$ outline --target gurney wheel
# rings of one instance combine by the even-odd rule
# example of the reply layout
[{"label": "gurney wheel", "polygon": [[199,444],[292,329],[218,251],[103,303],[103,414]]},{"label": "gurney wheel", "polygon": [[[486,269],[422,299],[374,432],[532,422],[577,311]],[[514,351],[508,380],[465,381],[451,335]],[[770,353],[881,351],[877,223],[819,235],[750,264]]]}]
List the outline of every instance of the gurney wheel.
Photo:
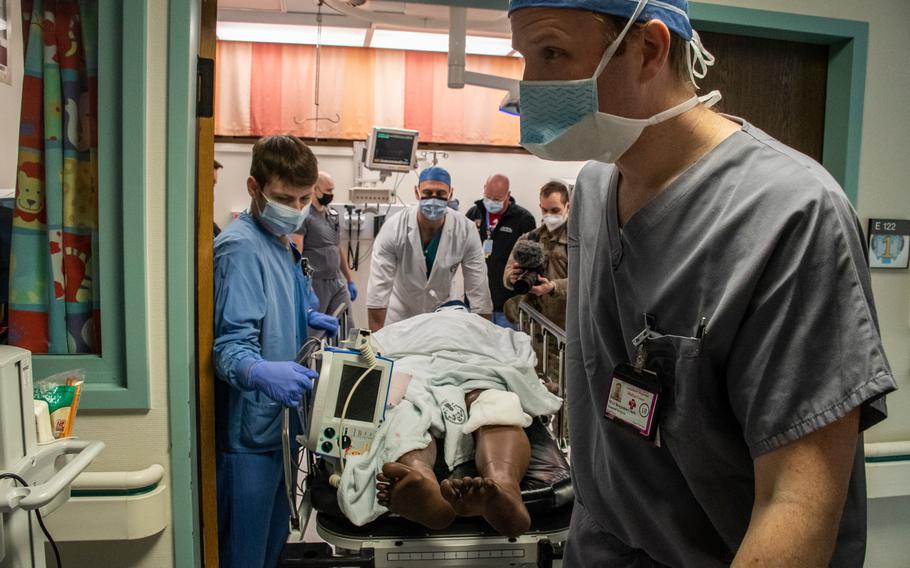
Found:
[{"label": "gurney wheel", "polygon": [[558,543],[555,545],[548,540],[542,540],[538,542],[538,568],[552,568],[554,560],[563,558],[563,543]]}]

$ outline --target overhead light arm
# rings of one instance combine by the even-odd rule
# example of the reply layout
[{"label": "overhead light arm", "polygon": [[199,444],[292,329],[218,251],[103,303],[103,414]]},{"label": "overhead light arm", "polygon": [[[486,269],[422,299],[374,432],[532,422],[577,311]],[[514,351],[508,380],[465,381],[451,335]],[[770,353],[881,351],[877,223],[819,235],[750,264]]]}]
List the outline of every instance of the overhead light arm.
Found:
[{"label": "overhead light arm", "polygon": [[465,68],[466,26],[466,7],[449,7],[449,14],[448,88],[461,89],[467,84],[493,89],[508,91],[500,106],[500,110],[509,114],[518,114],[519,81],[511,78],[468,71]]}]

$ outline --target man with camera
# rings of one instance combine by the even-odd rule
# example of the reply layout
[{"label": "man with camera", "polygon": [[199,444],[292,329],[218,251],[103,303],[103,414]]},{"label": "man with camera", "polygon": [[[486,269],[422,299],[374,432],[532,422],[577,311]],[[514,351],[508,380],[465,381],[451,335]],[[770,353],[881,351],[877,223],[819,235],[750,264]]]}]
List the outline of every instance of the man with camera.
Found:
[{"label": "man with camera", "polygon": [[[503,286],[520,294],[506,301],[504,309],[507,318],[515,324],[518,320],[518,305],[522,302],[528,303],[561,328],[565,328],[568,256],[566,223],[569,209],[569,189],[561,182],[551,181],[540,188],[539,201],[543,221],[541,226],[521,236],[512,249],[503,278]],[[555,379],[558,362],[555,343],[551,342],[547,373]]]}]

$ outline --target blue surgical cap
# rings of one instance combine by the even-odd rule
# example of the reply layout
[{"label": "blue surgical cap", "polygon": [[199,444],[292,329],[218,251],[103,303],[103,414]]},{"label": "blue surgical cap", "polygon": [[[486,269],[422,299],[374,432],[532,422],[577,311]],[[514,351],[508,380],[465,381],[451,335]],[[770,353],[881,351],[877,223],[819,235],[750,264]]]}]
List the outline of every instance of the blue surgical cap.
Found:
[{"label": "blue surgical cap", "polygon": [[435,166],[424,169],[419,175],[419,183],[427,181],[437,181],[442,182],[451,187],[451,177],[448,171],[441,167]]},{"label": "blue surgical cap", "polygon": [[[616,16],[627,20],[632,17],[640,0],[509,0],[509,15],[518,10],[525,8],[539,7],[584,10]],[[660,20],[666,24],[669,29],[687,41],[692,39],[692,29],[688,14],[687,0],[649,0],[638,18],[638,22],[643,22],[654,19]]]},{"label": "blue surgical cap", "polygon": [[438,306],[434,311],[436,312],[453,311],[459,311],[466,312],[470,313],[470,310],[466,303],[460,300],[450,300]]}]

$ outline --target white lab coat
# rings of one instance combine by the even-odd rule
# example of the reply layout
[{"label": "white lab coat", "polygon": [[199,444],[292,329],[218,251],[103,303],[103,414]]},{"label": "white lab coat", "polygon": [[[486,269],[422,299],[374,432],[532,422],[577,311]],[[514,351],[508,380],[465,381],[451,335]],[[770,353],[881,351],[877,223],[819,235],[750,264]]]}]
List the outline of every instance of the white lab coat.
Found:
[{"label": "white lab coat", "polygon": [[417,221],[418,206],[412,206],[385,222],[376,238],[373,247],[367,295],[367,308],[388,308],[385,326],[419,314],[432,312],[437,306],[451,299],[462,299],[453,281],[458,268],[462,268],[465,292],[473,313],[486,314],[492,313],[492,303],[488,284],[486,263],[476,225],[458,212],[448,208],[435,261],[428,279],[426,275],[426,264]]}]

